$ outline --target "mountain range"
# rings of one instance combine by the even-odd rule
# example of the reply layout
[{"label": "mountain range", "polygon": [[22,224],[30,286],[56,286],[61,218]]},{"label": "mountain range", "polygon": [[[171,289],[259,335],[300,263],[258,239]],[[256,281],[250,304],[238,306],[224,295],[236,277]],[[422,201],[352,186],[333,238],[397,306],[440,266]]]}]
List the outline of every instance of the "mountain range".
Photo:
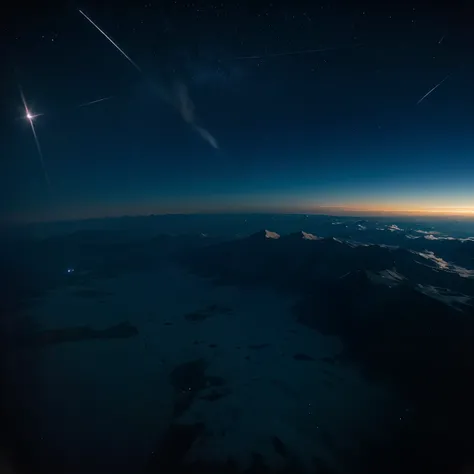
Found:
[{"label": "mountain range", "polygon": [[[391,450],[385,445],[369,451],[379,453],[381,467],[386,472],[401,472],[407,464],[420,471],[426,470],[426,459],[432,460],[432,472],[442,472],[454,455],[464,456],[474,442],[472,400],[474,396],[474,239],[465,231],[450,232],[429,226],[326,217],[317,224],[301,215],[290,222],[274,220],[275,230],[256,230],[257,221],[230,221],[224,233],[193,223],[193,232],[157,231],[149,219],[141,219],[139,231],[121,232],[118,224],[112,228],[81,229],[34,239],[15,238],[4,245],[1,276],[6,295],[2,302],[4,313],[16,313],[30,300],[39,298],[57,287],[86,287],[93,296],[96,282],[126,275],[145,274],[152,280],[155,269],[178,264],[188,272],[208,280],[217,285],[244,287],[266,287],[294,298],[292,317],[305,330],[333,336],[341,341],[342,352],[329,363],[354,366],[371,382],[390,385],[408,411],[410,422],[395,429]],[[52,334],[71,339],[105,337],[109,333],[79,325],[65,331]],[[309,231],[281,231],[302,226]],[[125,337],[136,334],[126,326]],[[387,470],[387,459],[391,460],[391,470]]]},{"label": "mountain range", "polygon": [[[415,406],[420,427],[436,423],[435,435],[427,431],[422,435],[425,452],[420,446],[420,439],[416,440],[420,456],[425,455],[436,446],[445,450],[447,445],[467,447],[473,439],[473,412],[472,408],[474,356],[473,349],[474,323],[474,276],[472,272],[433,254],[433,245],[445,255],[460,255],[474,250],[474,241],[422,240],[423,244],[414,249],[375,244],[365,244],[333,238],[320,238],[302,231],[281,236],[266,229],[244,238],[215,244],[181,254],[180,261],[197,274],[214,280],[216,284],[249,286],[259,284],[299,296],[299,300],[294,309],[294,317],[300,323],[321,333],[334,335],[342,340],[344,348],[338,362],[356,365],[368,377],[376,381],[393,384],[401,397]],[[402,436],[416,436],[412,428]]]}]

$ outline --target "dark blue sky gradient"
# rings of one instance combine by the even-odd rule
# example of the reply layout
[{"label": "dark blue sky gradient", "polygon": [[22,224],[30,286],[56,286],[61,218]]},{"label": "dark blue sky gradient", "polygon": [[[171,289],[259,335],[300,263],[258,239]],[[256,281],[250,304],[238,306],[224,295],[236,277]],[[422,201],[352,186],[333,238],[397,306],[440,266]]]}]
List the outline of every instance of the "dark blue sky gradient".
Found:
[{"label": "dark blue sky gradient", "polygon": [[[404,4],[394,3],[321,2],[311,6],[290,2],[256,2],[251,8],[196,2],[193,8],[171,2],[125,2],[96,5],[91,1],[82,5],[52,6],[45,10],[14,13],[6,33],[8,81],[4,99],[4,140],[2,186],[6,213],[11,220],[47,220],[165,212],[228,211],[316,212],[320,207],[333,206],[366,209],[428,209],[444,207],[474,209],[474,158],[473,35],[469,28],[467,3],[450,3],[450,11],[417,2]],[[185,84],[194,104],[196,119],[220,144],[215,150],[183,118],[174,104],[177,84]],[[45,114],[34,121],[52,186],[46,185],[29,125],[25,120],[18,88],[21,84],[31,111]],[[77,12],[79,6],[114,39],[143,70],[141,74]],[[256,59],[236,59],[241,56],[297,51],[328,46],[346,46],[340,50]],[[417,101],[449,73],[450,77],[417,106]],[[78,109],[82,103],[109,96],[113,99]]]}]

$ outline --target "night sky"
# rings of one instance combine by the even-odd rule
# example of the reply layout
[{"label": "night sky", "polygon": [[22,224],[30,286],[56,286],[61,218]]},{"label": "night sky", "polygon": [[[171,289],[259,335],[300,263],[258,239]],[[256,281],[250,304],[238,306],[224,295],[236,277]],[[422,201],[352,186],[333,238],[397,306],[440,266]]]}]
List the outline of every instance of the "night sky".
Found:
[{"label": "night sky", "polygon": [[[380,211],[474,213],[474,127],[472,2],[361,2],[351,1],[277,2],[123,1],[95,2],[46,2],[47,7],[30,7],[20,4],[6,17],[1,39],[5,46],[2,106],[1,174],[2,208],[10,220],[24,222],[144,214],[204,212],[289,212],[376,213]],[[86,18],[85,14],[122,49],[124,55]],[[44,162],[44,170],[30,125],[34,125]],[[33,121],[27,120],[21,92]]]}]

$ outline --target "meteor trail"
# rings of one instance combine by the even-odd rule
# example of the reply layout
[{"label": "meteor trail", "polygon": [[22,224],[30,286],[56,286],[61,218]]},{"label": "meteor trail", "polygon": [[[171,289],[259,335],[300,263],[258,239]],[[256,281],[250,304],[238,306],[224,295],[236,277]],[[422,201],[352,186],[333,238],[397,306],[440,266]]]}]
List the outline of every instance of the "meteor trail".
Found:
[{"label": "meteor trail", "polygon": [[453,73],[449,73],[444,79],[437,84],[422,97],[419,99],[416,105],[418,105],[435,90]]},{"label": "meteor trail", "polygon": [[83,15],[101,34],[121,53],[139,72],[142,72],[139,66],[120,48],[104,31],[85,14],[82,10],[78,10],[81,15]]},{"label": "meteor trail", "polygon": [[109,100],[113,98],[113,96],[109,96],[111,97],[106,97],[95,100],[81,104],[77,108],[84,107],[98,103],[104,101]]},{"label": "meteor trail", "polygon": [[35,142],[41,164],[46,182],[49,188],[51,185],[50,179],[46,168],[42,151],[35,128],[33,122],[35,118],[44,114],[34,114],[28,109],[24,95],[22,90],[20,86],[20,93],[24,108],[25,108],[25,118],[29,121]]},{"label": "meteor trail", "polygon": [[[181,114],[182,118],[196,130],[202,138],[210,144],[214,148],[218,149],[219,147],[215,138],[204,128],[198,125],[194,112],[194,105],[189,96],[186,86],[180,83],[176,85],[174,92],[165,95],[162,90],[160,94],[163,100],[171,101]],[[139,66],[95,23],[81,10],[77,10],[110,42],[140,73],[143,73]],[[83,106],[90,105],[107,99],[99,99],[97,100],[81,105]]]}]

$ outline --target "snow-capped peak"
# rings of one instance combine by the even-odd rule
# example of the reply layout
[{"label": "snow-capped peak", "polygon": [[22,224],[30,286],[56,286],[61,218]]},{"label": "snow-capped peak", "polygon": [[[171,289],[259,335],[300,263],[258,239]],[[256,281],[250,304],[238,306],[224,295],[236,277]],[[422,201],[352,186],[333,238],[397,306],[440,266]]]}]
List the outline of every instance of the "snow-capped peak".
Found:
[{"label": "snow-capped peak", "polygon": [[394,224],[387,226],[387,230],[391,231],[392,232],[396,231],[401,232],[404,230],[400,228],[400,227],[395,224]]},{"label": "snow-capped peak", "polygon": [[278,233],[267,230],[265,230],[265,238],[270,239],[279,239],[280,237],[280,235]]},{"label": "snow-capped peak", "polygon": [[301,231],[302,237],[305,240],[320,240],[321,238],[313,234],[304,232],[305,231]]}]

